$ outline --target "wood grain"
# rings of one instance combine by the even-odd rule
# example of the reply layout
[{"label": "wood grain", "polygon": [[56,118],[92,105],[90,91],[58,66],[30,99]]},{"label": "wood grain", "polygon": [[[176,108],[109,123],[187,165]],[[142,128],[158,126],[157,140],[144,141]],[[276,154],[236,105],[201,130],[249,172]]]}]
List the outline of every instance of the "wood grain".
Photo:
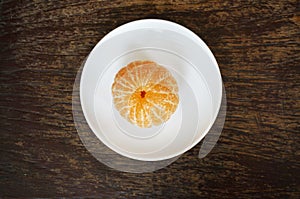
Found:
[{"label": "wood grain", "polygon": [[[0,197],[60,197],[139,198],[300,198],[300,152],[299,148],[300,116],[300,73],[299,60],[300,27],[299,4],[296,0],[270,1],[200,1],[192,0],[144,1],[140,0],[128,1],[114,0],[110,1],[82,0],[77,1],[11,0],[1,0],[0,5],[0,45],[1,87],[0,110],[1,123],[0,144]],[[72,118],[72,89],[76,74],[83,60],[98,41],[107,33],[121,24],[141,18],[160,18],[174,21],[188,27],[203,39],[213,51],[219,64],[227,94],[228,109],[226,121],[223,132],[217,145],[209,155],[203,159],[197,159],[199,144],[171,165],[154,173],[136,174],[124,173],[113,170],[100,163],[89,154],[78,137]]]}]

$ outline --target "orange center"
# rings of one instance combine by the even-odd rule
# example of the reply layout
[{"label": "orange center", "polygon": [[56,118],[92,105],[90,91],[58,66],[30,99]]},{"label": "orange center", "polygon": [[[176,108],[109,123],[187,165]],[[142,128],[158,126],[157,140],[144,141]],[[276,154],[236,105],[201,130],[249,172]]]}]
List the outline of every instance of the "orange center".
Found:
[{"label": "orange center", "polygon": [[141,98],[144,98],[146,94],[146,92],[144,90],[140,92]]}]

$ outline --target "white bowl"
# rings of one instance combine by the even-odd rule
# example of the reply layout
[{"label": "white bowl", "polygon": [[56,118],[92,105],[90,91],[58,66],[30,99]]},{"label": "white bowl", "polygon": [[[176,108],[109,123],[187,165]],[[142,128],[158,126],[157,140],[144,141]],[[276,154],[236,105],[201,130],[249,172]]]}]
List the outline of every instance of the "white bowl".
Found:
[{"label": "white bowl", "polygon": [[[146,19],[132,22],[119,27],[108,34],[97,44],[88,57],[83,69],[80,85],[80,99],[84,115],[90,127],[97,137],[107,146],[121,155],[134,159],[148,161],[157,161],[171,158],[182,154],[197,144],[208,132],[216,118],[220,107],[222,94],[222,80],[216,60],[206,44],[194,33],[184,27],[172,22],[161,20]],[[177,110],[167,122],[159,126],[148,128],[140,128],[131,124],[121,117],[114,107],[111,92],[111,87],[117,72],[123,67],[134,60],[152,60],[167,68],[174,76],[178,84],[180,101]]]}]

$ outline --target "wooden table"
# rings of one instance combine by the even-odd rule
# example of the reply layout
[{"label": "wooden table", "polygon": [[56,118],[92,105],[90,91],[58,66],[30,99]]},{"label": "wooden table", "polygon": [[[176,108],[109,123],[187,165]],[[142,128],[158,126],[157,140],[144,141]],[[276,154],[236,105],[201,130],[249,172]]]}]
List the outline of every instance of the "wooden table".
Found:
[{"label": "wooden table", "polygon": [[[95,1],[79,0],[75,1],[13,0],[2,0],[0,4],[0,45],[1,91],[0,108],[1,114],[0,153],[0,197],[60,197],[139,198],[300,198],[300,152],[299,148],[300,104],[299,29],[300,23],[298,0],[268,1],[207,1],[183,0],[164,1],[160,0],[148,1],[137,0],[131,1]],[[81,142],[74,126],[72,115],[72,90],[76,74],[83,60],[98,41],[111,30],[127,22],[144,18],[158,18],[170,20],[188,27],[203,39],[212,50],[218,61],[227,93],[228,110],[224,129],[216,146],[208,156],[198,160],[197,155],[201,143],[183,155],[174,163],[167,167],[152,173],[136,174],[115,171],[97,161],[85,148]]]}]

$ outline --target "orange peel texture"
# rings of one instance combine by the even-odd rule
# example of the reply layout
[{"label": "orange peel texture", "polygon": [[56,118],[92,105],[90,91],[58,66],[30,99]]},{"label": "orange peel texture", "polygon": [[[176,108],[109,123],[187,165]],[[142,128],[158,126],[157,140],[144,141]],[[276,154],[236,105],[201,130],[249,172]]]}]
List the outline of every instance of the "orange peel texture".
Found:
[{"label": "orange peel texture", "polygon": [[175,111],[179,103],[178,88],[176,81],[169,71],[165,68],[152,61],[135,61],[130,63],[119,71],[116,75],[112,87],[112,93],[114,105],[119,112],[121,116],[131,123],[143,128],[148,128],[153,125],[157,126],[168,120]]}]

